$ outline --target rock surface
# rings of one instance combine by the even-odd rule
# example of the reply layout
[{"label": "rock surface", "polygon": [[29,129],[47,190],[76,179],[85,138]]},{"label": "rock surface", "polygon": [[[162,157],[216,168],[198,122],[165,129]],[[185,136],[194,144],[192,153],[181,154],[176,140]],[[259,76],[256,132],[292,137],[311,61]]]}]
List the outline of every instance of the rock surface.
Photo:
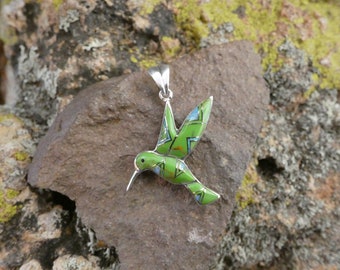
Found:
[{"label": "rock surface", "polygon": [[221,246],[221,265],[216,269],[340,269],[340,165],[340,118],[339,89],[324,89],[313,92],[307,99],[305,94],[313,83],[312,77],[316,71],[310,65],[310,60],[305,53],[287,41],[278,49],[287,60],[282,69],[274,73],[268,72],[265,77],[271,91],[270,109],[267,113],[254,153],[254,171],[248,171],[237,194],[245,199],[234,212]]},{"label": "rock surface", "polygon": [[214,103],[209,124],[200,143],[186,162],[201,181],[222,195],[218,203],[203,207],[196,204],[187,190],[182,186],[171,185],[151,174],[142,174],[127,194],[125,190],[132,172],[134,156],[141,151],[154,149],[159,131],[164,105],[158,98],[158,90],[153,81],[145,72],[108,80],[92,86],[81,92],[57,118],[45,137],[41,140],[29,171],[28,182],[34,186],[51,189],[65,194],[76,201],[77,210],[84,223],[95,230],[97,237],[116,247],[122,269],[190,269],[207,269],[211,264],[233,209],[235,193],[240,184],[252,151],[252,147],[262,122],[269,96],[261,75],[260,59],[253,51],[251,44],[247,42],[235,42],[228,45],[212,47],[182,58],[171,65],[170,87],[174,92],[172,104],[176,121],[179,125],[192,108],[210,95],[214,95]]},{"label": "rock surface", "polygon": [[[40,270],[45,269],[52,269],[54,259],[60,263],[70,261],[67,256],[91,258],[91,262],[79,264],[79,269],[95,269],[92,264],[110,269],[114,269],[116,259],[114,250],[97,241],[93,233],[81,224],[76,216],[74,203],[64,196],[55,192],[30,189],[26,181],[27,169],[35,149],[35,145],[24,119],[19,117],[14,110],[6,106],[0,106],[0,269]],[[63,269],[73,269],[71,262],[69,268],[64,267]],[[88,268],[83,268],[88,264]]]},{"label": "rock surface", "polygon": [[38,261],[36,260],[32,260],[22,265],[19,270],[42,270],[42,268]]},{"label": "rock surface", "polygon": [[58,258],[58,259],[54,261],[52,270],[100,270],[100,269],[97,264],[97,262],[98,258],[91,256],[87,259],[82,256],[75,256],[65,255]]},{"label": "rock surface", "polygon": [[26,187],[26,183],[25,179],[28,165],[35,149],[30,135],[27,129],[25,129],[23,121],[12,113],[6,108],[0,107],[0,166],[1,170],[0,177],[0,183],[1,187],[13,189],[18,191],[22,190]]}]

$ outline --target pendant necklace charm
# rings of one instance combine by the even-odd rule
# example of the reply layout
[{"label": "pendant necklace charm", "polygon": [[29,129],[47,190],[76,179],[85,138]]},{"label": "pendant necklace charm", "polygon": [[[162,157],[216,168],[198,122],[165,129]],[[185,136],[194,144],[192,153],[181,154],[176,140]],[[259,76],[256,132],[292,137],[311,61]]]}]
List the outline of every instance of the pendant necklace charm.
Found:
[{"label": "pendant necklace charm", "polygon": [[160,90],[159,95],[160,99],[165,102],[165,106],[162,124],[156,147],[153,151],[145,151],[138,154],[134,159],[135,170],[127,187],[128,191],[134,181],[141,172],[148,170],[152,171],[170,183],[183,185],[193,194],[195,199],[199,204],[204,205],[211,203],[220,198],[219,194],[203,185],[193,174],[183,160],[191,153],[198,143],[206,127],[212,107],[213,97],[211,96],[196,107],[190,112],[179,129],[176,128],[174,118],[171,107],[170,102],[173,96],[173,92],[169,88],[169,81],[170,73],[168,65],[161,65],[161,66],[149,69],[149,73],[157,85]]}]

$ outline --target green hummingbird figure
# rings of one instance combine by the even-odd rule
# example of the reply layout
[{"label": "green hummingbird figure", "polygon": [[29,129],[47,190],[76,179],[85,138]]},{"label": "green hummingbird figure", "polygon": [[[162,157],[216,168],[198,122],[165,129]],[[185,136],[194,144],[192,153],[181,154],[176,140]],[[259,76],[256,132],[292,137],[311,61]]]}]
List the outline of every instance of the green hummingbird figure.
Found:
[{"label": "green hummingbird figure", "polygon": [[207,125],[211,110],[213,101],[213,97],[211,96],[196,107],[190,112],[179,129],[176,128],[175,122],[170,103],[172,92],[168,87],[169,83],[169,68],[165,65],[148,70],[160,89],[160,97],[165,103],[165,108],[161,128],[156,147],[153,151],[145,151],[140,153],[135,157],[134,164],[136,169],[132,176],[126,190],[128,191],[134,181],[141,172],[148,170],[152,171],[167,181],[173,184],[179,184],[183,185],[193,194],[195,199],[199,204],[204,205],[211,203],[220,198],[219,194],[203,185],[193,174],[183,160],[191,153],[198,143]]}]

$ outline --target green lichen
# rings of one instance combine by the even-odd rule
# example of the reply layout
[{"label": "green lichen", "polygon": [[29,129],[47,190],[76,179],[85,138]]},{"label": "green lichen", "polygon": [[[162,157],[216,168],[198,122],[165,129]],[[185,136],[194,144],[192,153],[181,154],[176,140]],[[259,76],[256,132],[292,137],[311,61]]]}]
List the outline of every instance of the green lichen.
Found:
[{"label": "green lichen", "polygon": [[135,55],[131,55],[130,58],[130,60],[131,62],[136,64],[137,62],[138,64],[138,60]]},{"label": "green lichen", "polygon": [[53,0],[52,3],[56,10],[57,8],[57,11],[63,2],[63,0]]},{"label": "green lichen", "polygon": [[0,2],[0,39],[7,45],[11,45],[15,44],[18,40],[18,38],[16,30],[14,27],[10,27],[7,23],[6,17],[1,14],[1,11],[2,13],[4,7],[9,4],[13,0],[3,0],[1,1]]},{"label": "green lichen", "polygon": [[20,192],[16,190],[11,189],[7,189],[6,192],[6,198],[10,200],[14,199],[15,198],[19,195]]},{"label": "green lichen", "polygon": [[139,62],[139,66],[143,68],[144,69],[148,69],[155,66],[159,64],[159,60],[152,57],[146,57]]},{"label": "green lichen", "polygon": [[4,122],[13,118],[14,116],[10,114],[3,114],[5,115],[0,115],[0,123]]},{"label": "green lichen", "polygon": [[312,87],[309,88],[304,94],[304,98],[309,98],[312,93],[316,90],[316,87],[315,87],[318,83],[320,79],[319,75],[315,73],[314,72],[311,76],[312,83]]},{"label": "green lichen", "polygon": [[201,39],[209,35],[209,31],[208,26],[206,21],[202,18],[204,8],[202,5],[198,5],[198,1],[194,0],[187,0],[183,1],[174,1],[174,5],[177,11],[177,13],[175,17],[177,25],[184,31],[188,40],[191,40],[198,45]]},{"label": "green lichen", "polygon": [[[333,87],[340,88],[340,78],[339,74],[340,66],[340,21],[340,1],[320,1],[313,3],[310,1],[302,1],[301,8],[304,11],[309,13],[314,16],[312,23],[312,37],[305,40],[297,39],[296,46],[304,50],[312,57],[313,63],[319,70],[321,75],[321,88],[331,88]],[[292,2],[297,5],[300,1],[293,0]]]},{"label": "green lichen", "polygon": [[241,186],[237,192],[236,195],[236,201],[239,207],[239,208],[243,209],[247,207],[247,206],[256,202],[253,186],[258,182],[258,176],[253,166],[250,166],[247,171],[242,181]]},{"label": "green lichen", "polygon": [[[63,3],[64,1],[64,0],[52,0],[52,4],[57,11]],[[35,2],[39,2],[40,4],[45,0],[30,0],[28,1]]]},{"label": "green lichen", "polygon": [[10,3],[12,0],[3,0],[3,4],[1,5],[5,5],[4,6]]},{"label": "green lichen", "polygon": [[21,124],[22,124],[22,121],[13,114],[9,114],[11,113],[7,114],[0,114],[0,124],[8,121],[17,122]]},{"label": "green lichen", "polygon": [[153,12],[155,7],[165,1],[161,0],[144,0],[139,13],[143,16],[150,14]]},{"label": "green lichen", "polygon": [[181,48],[180,44],[178,40],[167,36],[163,36],[161,42],[163,50],[163,58],[166,59],[171,59],[178,55],[179,51],[180,53]]},{"label": "green lichen", "polygon": [[29,154],[23,151],[19,151],[15,153],[14,154],[14,158],[18,161],[25,161],[29,159]]},{"label": "green lichen", "polygon": [[160,58],[156,56],[152,56],[145,54],[146,55],[141,54],[136,48],[135,50],[131,49],[130,52],[131,53],[130,60],[133,63],[137,65],[143,69],[148,69],[159,64],[160,60]]},{"label": "green lichen", "polygon": [[0,190],[0,223],[4,223],[8,221],[16,214],[20,207],[10,202],[12,200],[19,195],[19,192],[15,190],[11,189],[3,189],[5,190]]},{"label": "green lichen", "polygon": [[274,1],[244,0],[226,1],[214,0],[208,1],[186,0],[174,0],[174,6],[176,10],[176,23],[184,32],[188,41],[198,47],[202,38],[208,37],[211,29],[215,29],[220,25],[228,22],[233,24],[234,32],[230,35],[229,40],[250,40],[255,44],[256,50],[262,55],[262,64],[265,71],[270,65],[274,70],[280,68],[285,60],[276,49],[288,38],[299,48],[307,52],[313,59],[313,65],[319,69],[321,75],[317,83],[323,88],[340,87],[340,79],[338,75],[340,68],[340,15],[340,2],[333,0],[326,1],[298,0],[287,1],[281,0]]}]

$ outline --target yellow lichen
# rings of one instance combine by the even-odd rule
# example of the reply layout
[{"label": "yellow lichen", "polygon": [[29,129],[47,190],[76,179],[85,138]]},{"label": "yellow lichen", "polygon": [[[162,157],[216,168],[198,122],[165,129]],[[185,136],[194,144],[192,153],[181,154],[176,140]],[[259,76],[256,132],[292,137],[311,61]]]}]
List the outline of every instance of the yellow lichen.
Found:
[{"label": "yellow lichen", "polygon": [[144,55],[140,53],[138,49],[132,49],[129,51],[131,55],[130,57],[130,61],[135,64],[144,69],[148,69],[154,66],[155,66],[161,62],[160,58],[156,56]]},{"label": "yellow lichen", "polygon": [[202,9],[196,0],[186,0],[184,1],[174,1],[174,6],[176,10],[175,12],[176,16],[175,16],[178,26],[183,29],[188,39],[193,41],[197,44],[200,42],[201,38],[205,37],[209,34],[209,30],[206,22],[202,18]]},{"label": "yellow lichen", "polygon": [[58,10],[61,5],[63,2],[63,0],[52,0],[53,6],[56,7],[54,8]]},{"label": "yellow lichen", "polygon": [[11,114],[0,114],[0,123],[2,123],[9,120],[14,121],[12,120],[17,121],[22,121],[18,119],[15,115]]},{"label": "yellow lichen", "polygon": [[6,189],[4,190],[0,190],[0,223],[3,223],[9,221],[17,212],[19,208],[19,206],[13,204],[11,201],[12,200],[19,195],[19,192],[15,190],[11,189]]},{"label": "yellow lichen", "polygon": [[280,68],[285,60],[277,51],[278,46],[285,40],[289,39],[299,48],[307,52],[308,56],[312,57],[313,65],[319,69],[321,75],[315,83],[324,88],[340,87],[340,78],[339,74],[340,68],[340,2],[335,0],[323,1],[301,0],[281,0],[271,1],[249,0],[222,1],[218,0],[203,1],[193,0],[174,0],[176,23],[184,32],[188,41],[192,42],[193,46],[198,46],[202,38],[207,37],[210,32],[210,28],[216,29],[219,25],[228,22],[233,24],[234,30],[228,40],[249,40],[254,43],[257,51],[261,54],[264,71],[270,66],[275,70]]},{"label": "yellow lichen", "polygon": [[11,200],[18,196],[20,192],[16,190],[12,189],[7,189],[6,192],[6,198],[10,200]]},{"label": "yellow lichen", "polygon": [[141,15],[146,15],[151,14],[156,6],[164,2],[164,0],[146,0],[144,1],[143,1],[140,12]]},{"label": "yellow lichen", "polygon": [[133,63],[138,63],[138,58],[137,60],[136,56],[132,55],[130,57],[130,61]]},{"label": "yellow lichen", "polygon": [[236,201],[238,205],[241,209],[243,209],[249,205],[254,203],[257,201],[256,200],[253,188],[254,186],[259,180],[256,170],[254,167],[254,165],[250,165],[247,170],[245,175],[242,181],[241,186],[237,192],[236,195]]},{"label": "yellow lichen", "polygon": [[24,161],[28,160],[29,156],[29,154],[23,151],[19,151],[15,153],[14,154],[14,158],[19,161]]},{"label": "yellow lichen", "polygon": [[152,57],[146,57],[139,62],[139,66],[144,69],[148,69],[155,66],[159,64],[159,60]]},{"label": "yellow lichen", "polygon": [[163,52],[163,58],[167,60],[174,58],[180,51],[181,50],[180,41],[177,39],[165,36],[164,36],[161,41],[161,45]]}]

